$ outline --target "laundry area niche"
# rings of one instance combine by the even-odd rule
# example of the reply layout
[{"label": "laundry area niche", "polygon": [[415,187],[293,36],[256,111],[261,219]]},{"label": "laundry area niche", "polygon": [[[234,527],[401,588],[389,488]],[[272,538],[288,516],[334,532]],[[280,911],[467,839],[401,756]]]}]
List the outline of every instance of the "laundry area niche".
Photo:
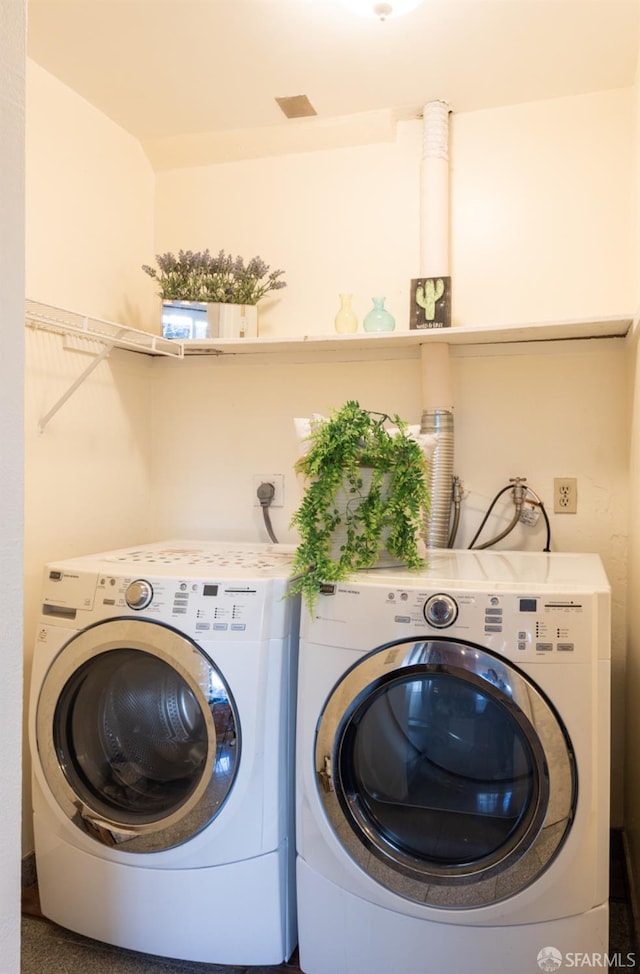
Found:
[{"label": "laundry area niche", "polygon": [[[168,537],[266,541],[260,508],[254,505],[254,476],[268,470],[284,474],[284,506],[271,512],[279,541],[296,542],[288,523],[299,501],[293,417],[326,412],[348,400],[419,423],[422,407],[422,365],[418,346],[395,345],[366,355],[308,352],[302,337],[332,334],[339,293],[350,291],[361,320],[375,294],[384,293],[399,332],[408,329],[411,279],[419,276],[422,119],[399,121],[368,141],[260,157],[153,169],[138,141],[30,59],[27,72],[27,297],[159,333],[159,302],[141,268],[157,253],[188,247],[259,255],[285,270],[287,285],[260,313],[260,335],[292,340],[278,355],[196,356],[167,360],[114,349],[40,434],[38,421],[83,369],[91,352],[36,329],[26,334],[25,684],[29,676],[42,567],[49,560]],[[636,90],[621,88],[450,116],[450,269],[452,281],[452,327],[496,327],[495,344],[454,344],[449,355],[455,420],[455,470],[465,489],[458,540],[466,547],[495,493],[513,477],[526,477],[550,512],[553,550],[599,552],[614,589],[612,826],[623,823],[629,450],[633,385],[628,338],[590,338],[502,343],[500,329],[537,322],[594,321],[631,314],[637,302],[634,195]],[[576,476],[580,498],[576,516],[553,516],[553,478]],[[503,546],[542,550],[544,528],[520,525]],[[24,855],[33,849],[29,815],[24,817]],[[25,809],[29,809],[29,768],[25,767]]]}]

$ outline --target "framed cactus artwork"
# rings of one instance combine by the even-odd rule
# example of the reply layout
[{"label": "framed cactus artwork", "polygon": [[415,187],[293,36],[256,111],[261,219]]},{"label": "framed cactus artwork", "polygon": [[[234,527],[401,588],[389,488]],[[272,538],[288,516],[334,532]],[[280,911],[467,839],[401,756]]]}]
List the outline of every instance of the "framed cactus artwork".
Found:
[{"label": "framed cactus artwork", "polygon": [[451,277],[434,277],[426,278],[412,279],[411,286],[410,329],[446,328],[451,326]]}]

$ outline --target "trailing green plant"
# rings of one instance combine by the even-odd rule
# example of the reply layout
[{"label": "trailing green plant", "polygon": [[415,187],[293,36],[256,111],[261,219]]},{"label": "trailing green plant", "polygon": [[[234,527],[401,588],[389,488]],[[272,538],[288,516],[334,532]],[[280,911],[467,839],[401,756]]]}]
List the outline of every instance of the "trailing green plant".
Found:
[{"label": "trailing green plant", "polygon": [[[327,418],[312,423],[308,452],[296,463],[296,471],[304,476],[306,485],[302,502],[291,520],[291,526],[299,531],[300,541],[294,558],[292,593],[301,593],[310,609],[314,607],[322,583],[340,581],[354,571],[375,566],[383,550],[409,568],[419,568],[422,564],[419,548],[419,536],[423,516],[429,509],[427,462],[420,444],[409,435],[406,424],[398,417],[364,410],[357,401],[348,401]],[[385,426],[387,420],[397,428],[390,431]]]}]

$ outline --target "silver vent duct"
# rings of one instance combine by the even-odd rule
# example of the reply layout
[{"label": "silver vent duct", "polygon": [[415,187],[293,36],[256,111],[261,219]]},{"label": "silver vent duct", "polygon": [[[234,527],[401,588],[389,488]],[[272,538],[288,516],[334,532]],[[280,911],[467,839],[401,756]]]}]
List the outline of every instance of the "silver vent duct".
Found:
[{"label": "silver vent duct", "polygon": [[438,434],[438,444],[430,462],[429,484],[431,497],[431,508],[429,516],[425,518],[425,528],[423,539],[428,548],[445,548],[449,546],[454,456],[454,431],[453,414],[450,410],[439,409],[423,411],[421,423],[421,433]]}]

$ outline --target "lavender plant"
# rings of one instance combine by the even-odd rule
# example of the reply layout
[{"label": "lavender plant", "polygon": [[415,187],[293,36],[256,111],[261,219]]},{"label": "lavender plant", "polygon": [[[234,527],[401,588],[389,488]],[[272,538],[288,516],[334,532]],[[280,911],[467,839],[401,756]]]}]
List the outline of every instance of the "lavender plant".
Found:
[{"label": "lavender plant", "polygon": [[269,292],[285,287],[286,283],[281,278],[285,271],[279,270],[271,271],[268,265],[258,256],[245,263],[242,257],[234,257],[223,250],[213,257],[208,250],[200,252],[180,250],[177,256],[169,252],[156,256],[157,268],[144,264],[142,270],[157,282],[159,296],[164,300],[229,303],[254,305]]}]

